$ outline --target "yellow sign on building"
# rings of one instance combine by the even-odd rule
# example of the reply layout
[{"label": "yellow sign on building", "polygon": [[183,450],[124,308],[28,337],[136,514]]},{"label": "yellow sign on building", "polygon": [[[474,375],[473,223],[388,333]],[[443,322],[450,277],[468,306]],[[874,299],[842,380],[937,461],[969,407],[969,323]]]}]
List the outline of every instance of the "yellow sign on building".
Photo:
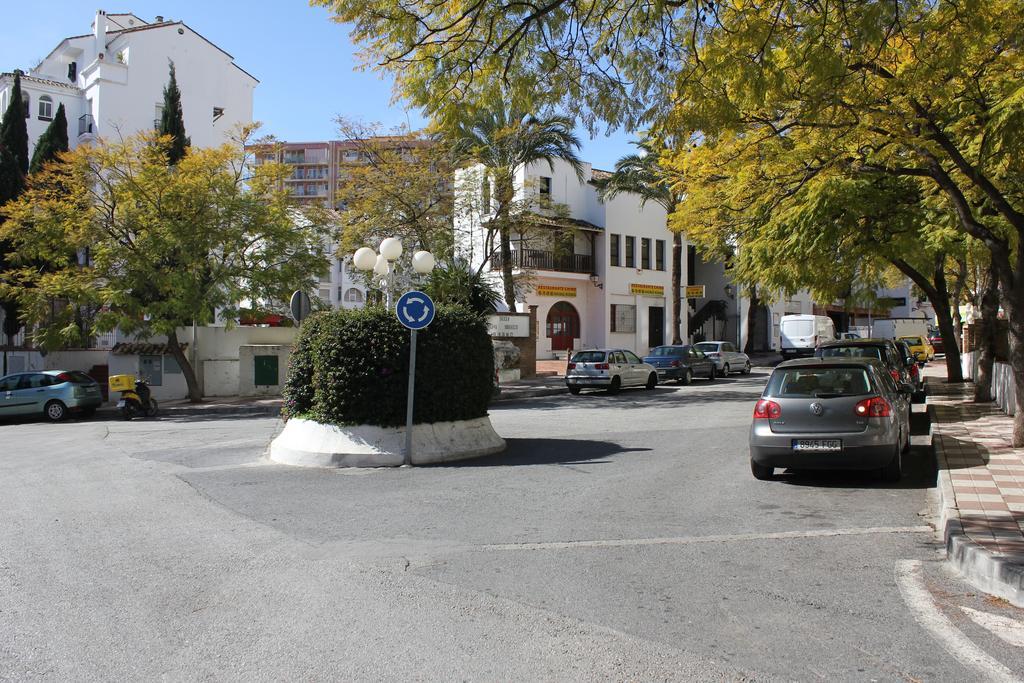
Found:
[{"label": "yellow sign on building", "polygon": [[703,298],[706,296],[705,289],[705,285],[690,285],[685,288],[685,298]]},{"label": "yellow sign on building", "polygon": [[576,288],[567,286],[547,286],[541,285],[536,288],[536,292],[539,296],[562,297],[567,297],[571,298],[576,296]]},{"label": "yellow sign on building", "polygon": [[665,293],[665,286],[657,285],[630,283],[630,293],[636,295],[656,297],[663,297]]}]

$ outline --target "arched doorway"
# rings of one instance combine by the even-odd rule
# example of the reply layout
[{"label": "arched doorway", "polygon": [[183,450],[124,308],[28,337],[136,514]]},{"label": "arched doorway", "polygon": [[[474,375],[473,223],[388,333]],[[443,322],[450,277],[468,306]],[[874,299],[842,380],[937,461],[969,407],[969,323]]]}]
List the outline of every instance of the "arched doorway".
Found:
[{"label": "arched doorway", "polygon": [[579,316],[573,305],[565,301],[559,301],[549,310],[546,321],[546,336],[551,339],[552,351],[568,350],[572,347],[574,339],[579,338],[580,324]]}]

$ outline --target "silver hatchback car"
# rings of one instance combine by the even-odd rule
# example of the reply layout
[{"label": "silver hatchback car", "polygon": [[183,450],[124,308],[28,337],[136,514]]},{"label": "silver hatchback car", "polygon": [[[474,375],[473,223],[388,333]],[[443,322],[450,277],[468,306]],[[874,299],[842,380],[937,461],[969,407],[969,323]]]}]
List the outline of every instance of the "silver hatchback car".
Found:
[{"label": "silver hatchback car", "polygon": [[54,422],[62,420],[72,412],[91,415],[102,403],[101,389],[96,381],[81,371],[48,370],[44,371],[17,373],[0,378],[0,418],[24,415],[40,415]]},{"label": "silver hatchback car", "polygon": [[658,373],[656,368],[640,359],[634,352],[624,349],[598,349],[576,352],[569,361],[565,379],[567,387],[572,394],[579,394],[582,388],[602,388],[613,394],[618,392],[620,388],[631,386],[642,386],[648,389],[654,389],[658,382]]},{"label": "silver hatchback car", "polygon": [[910,447],[910,398],[913,392],[912,385],[897,385],[886,368],[879,360],[862,358],[812,358],[785,362],[775,368],[761,397],[755,406],[749,441],[751,469],[756,479],[772,479],[775,468],[879,470],[887,481],[898,481],[902,474],[902,456]]}]

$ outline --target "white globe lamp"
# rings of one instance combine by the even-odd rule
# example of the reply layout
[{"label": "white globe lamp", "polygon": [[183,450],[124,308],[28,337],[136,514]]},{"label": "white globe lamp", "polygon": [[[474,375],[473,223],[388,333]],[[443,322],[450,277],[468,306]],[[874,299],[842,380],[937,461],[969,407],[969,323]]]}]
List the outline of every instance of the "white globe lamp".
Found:
[{"label": "white globe lamp", "polygon": [[375,264],[373,268],[374,273],[380,276],[387,276],[390,272],[390,268],[388,262],[383,255],[378,255],[376,258]]},{"label": "white globe lamp", "polygon": [[362,247],[356,251],[353,257],[353,262],[356,268],[364,271],[368,271],[373,269],[377,262],[377,255],[374,250],[368,247]]},{"label": "white globe lamp", "polygon": [[427,274],[431,272],[435,265],[435,260],[433,256],[430,252],[421,250],[414,253],[412,260],[413,269],[420,274]]},{"label": "white globe lamp", "polygon": [[383,240],[380,245],[379,250],[380,255],[384,257],[388,261],[395,261],[401,256],[403,249],[400,239],[390,237]]}]

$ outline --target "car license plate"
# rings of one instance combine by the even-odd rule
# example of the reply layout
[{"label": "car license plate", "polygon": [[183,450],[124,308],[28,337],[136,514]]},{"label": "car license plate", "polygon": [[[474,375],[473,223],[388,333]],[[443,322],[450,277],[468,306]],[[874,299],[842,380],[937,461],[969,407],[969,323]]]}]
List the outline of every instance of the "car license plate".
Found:
[{"label": "car license plate", "polygon": [[842,442],[838,439],[797,439],[792,441],[792,449],[795,451],[818,452],[834,452],[842,450]]},{"label": "car license plate", "polygon": [[124,408],[126,404],[125,400],[121,399],[123,400],[119,400],[117,404],[117,408]]}]

